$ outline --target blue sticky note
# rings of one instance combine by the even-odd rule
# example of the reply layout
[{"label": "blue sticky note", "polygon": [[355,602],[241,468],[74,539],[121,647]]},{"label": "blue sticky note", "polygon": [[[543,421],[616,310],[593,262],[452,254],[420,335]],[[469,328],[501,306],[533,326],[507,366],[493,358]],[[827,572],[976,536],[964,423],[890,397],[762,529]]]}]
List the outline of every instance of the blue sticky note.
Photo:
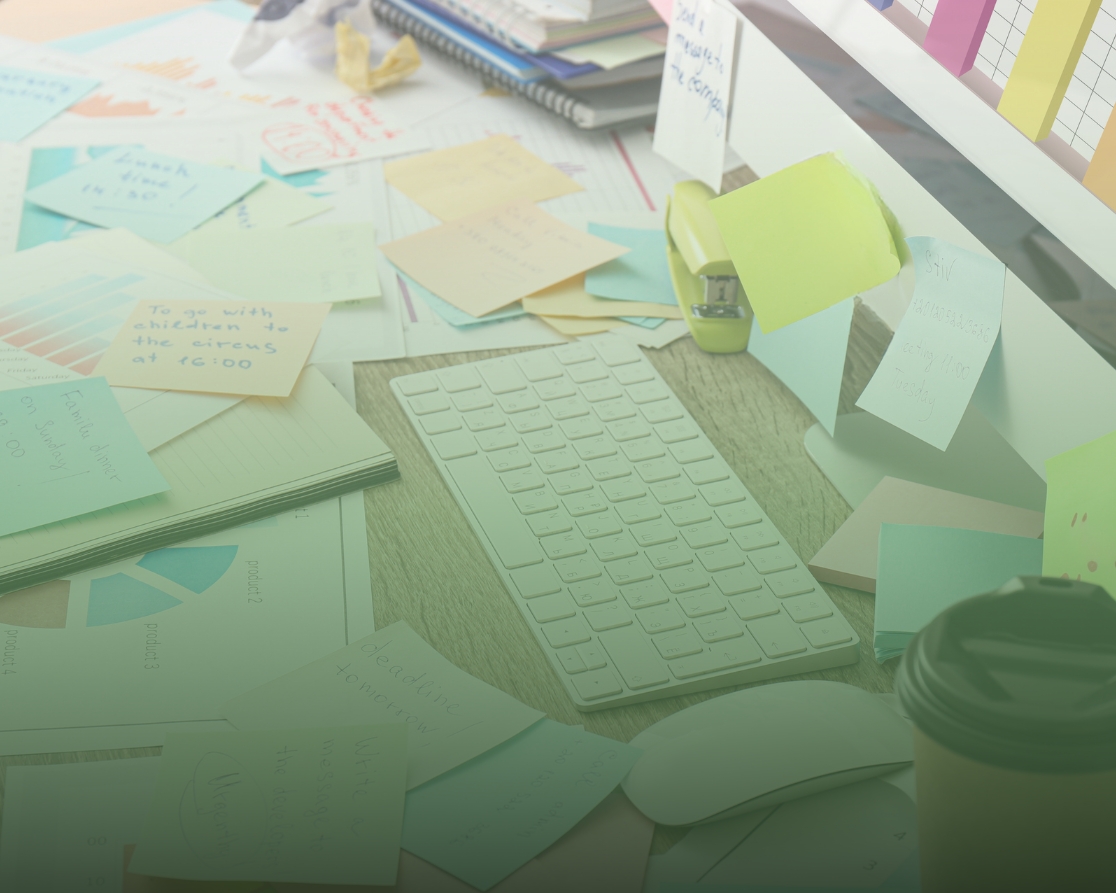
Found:
[{"label": "blue sticky note", "polygon": [[30,134],[94,89],[101,81],[94,79],[0,66],[0,142],[15,142]]},{"label": "blue sticky note", "polygon": [[487,890],[557,841],[605,798],[620,783],[641,753],[640,749],[544,718],[507,742],[407,793],[402,848],[481,890]]},{"label": "blue sticky note", "polygon": [[154,241],[166,243],[176,240],[245,195],[263,181],[262,175],[188,161],[126,145],[26,192],[26,200],[55,212],[103,227],[123,227]]},{"label": "blue sticky note", "polygon": [[68,519],[171,489],[137,439],[104,378],[89,378],[28,388],[0,391],[0,536]]},{"label": "blue sticky note", "polygon": [[1041,575],[1043,542],[1039,539],[996,533],[944,527],[888,524],[881,525],[877,574],[874,647],[879,661],[902,653],[910,639],[943,610],[966,598],[995,590],[1015,576]]},{"label": "blue sticky note", "polygon": [[527,315],[521,305],[517,303],[480,317],[473,316],[445,301],[409,277],[397,270],[397,274],[403,282],[409,293],[419,295],[435,313],[452,326],[460,328],[518,318]]},{"label": "blue sticky note", "polygon": [[591,234],[631,249],[621,257],[588,271],[585,278],[585,291],[594,296],[618,300],[649,302],[673,306],[677,303],[667,263],[665,233],[660,230],[619,227],[590,223],[588,229]]}]

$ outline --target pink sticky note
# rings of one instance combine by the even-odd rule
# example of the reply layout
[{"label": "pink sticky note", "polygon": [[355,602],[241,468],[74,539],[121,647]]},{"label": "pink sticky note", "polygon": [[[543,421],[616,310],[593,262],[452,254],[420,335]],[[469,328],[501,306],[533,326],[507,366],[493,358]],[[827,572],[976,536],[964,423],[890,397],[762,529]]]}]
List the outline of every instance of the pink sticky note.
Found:
[{"label": "pink sticky note", "polygon": [[651,5],[664,21],[669,24],[672,18],[673,0],[649,0]]},{"label": "pink sticky note", "polygon": [[939,0],[924,42],[924,49],[954,75],[960,76],[971,69],[994,9],[996,0]]}]

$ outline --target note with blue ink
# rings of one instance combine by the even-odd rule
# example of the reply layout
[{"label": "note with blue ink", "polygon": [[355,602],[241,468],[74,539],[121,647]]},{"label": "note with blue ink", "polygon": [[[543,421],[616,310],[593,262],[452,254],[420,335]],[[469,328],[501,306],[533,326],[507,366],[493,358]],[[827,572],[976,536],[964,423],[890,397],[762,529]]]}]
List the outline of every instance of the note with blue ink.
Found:
[{"label": "note with blue ink", "polygon": [[914,262],[916,281],[914,296],[880,364],[855,405],[943,451],[949,446],[972,396],[999,333],[1006,272],[1005,264],[928,236],[907,238]]},{"label": "note with blue ink", "polygon": [[153,241],[166,243],[176,240],[241,198],[264,181],[262,175],[184,160],[134,147],[123,146],[27,192],[26,200],[52,211],[101,227],[123,227]]},{"label": "note with blue ink", "polygon": [[[630,249],[629,253],[588,271],[585,277],[585,292],[597,297],[630,302],[649,302],[671,306],[678,306],[667,263],[665,235],[662,229],[648,229],[611,226],[590,222],[587,227],[590,234]],[[615,311],[622,314],[624,307],[618,306]]]},{"label": "note with blue ink", "polygon": [[100,80],[17,68],[0,65],[0,142],[15,142],[24,138],[86,95],[99,84]]},{"label": "note with blue ink", "polygon": [[0,391],[0,537],[168,491],[170,487],[138,441],[104,378],[94,378]]},{"label": "note with blue ink", "polygon": [[561,838],[616,788],[641,753],[640,749],[547,719],[543,720],[506,742],[409,793],[404,817],[403,848],[481,890],[487,890]]}]

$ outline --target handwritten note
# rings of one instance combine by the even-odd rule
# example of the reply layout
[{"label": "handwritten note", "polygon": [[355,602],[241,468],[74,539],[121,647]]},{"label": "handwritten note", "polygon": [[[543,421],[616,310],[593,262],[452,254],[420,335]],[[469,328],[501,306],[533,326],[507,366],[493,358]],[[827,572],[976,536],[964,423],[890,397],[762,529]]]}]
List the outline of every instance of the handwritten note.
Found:
[{"label": "handwritten note", "polygon": [[654,151],[719,192],[723,171],[737,26],[735,14],[711,0],[675,0],[672,10],[653,145]]},{"label": "handwritten note", "polygon": [[325,725],[356,722],[405,724],[409,727],[407,788],[414,788],[507,740],[540,719],[544,715],[459,669],[435,651],[404,622],[397,622],[336,652],[227,702],[221,711],[237,728],[282,728],[296,718],[301,725]]},{"label": "handwritten note", "polygon": [[404,848],[481,890],[487,890],[565,835],[618,785],[641,753],[640,749],[549,720],[543,720],[509,741],[449,773],[409,793],[403,833]]},{"label": "handwritten note", "polygon": [[[678,306],[667,262],[665,232],[661,229],[645,229],[605,225],[589,222],[588,233],[631,249],[629,253],[587,273],[585,279],[585,292],[598,297],[631,302],[647,302],[674,307]],[[616,313],[627,312],[629,307],[617,307]]]},{"label": "handwritten note", "polygon": [[103,377],[0,391],[0,537],[167,491],[170,487],[141,446]]},{"label": "handwritten note", "polygon": [[17,142],[25,137],[85,96],[99,84],[99,80],[47,72],[0,66],[0,142]]},{"label": "handwritten note", "polygon": [[281,397],[289,396],[306,362],[330,305],[297,303],[244,303],[235,301],[197,300],[162,301],[142,300],[135,307],[98,364],[97,372],[115,386],[213,393]]},{"label": "handwritten note", "polygon": [[402,271],[446,301],[474,316],[484,315],[626,253],[628,249],[576,230],[541,210],[524,198],[382,245],[381,251]]},{"label": "handwritten note", "polygon": [[144,828],[128,869],[133,873],[192,880],[242,880],[309,883],[388,885],[396,880],[405,793],[407,729],[401,724],[226,733],[168,734],[161,757],[158,782]]},{"label": "handwritten note", "polygon": [[262,175],[184,160],[125,145],[26,192],[27,200],[48,210],[103,227],[123,227],[154,241],[166,243],[179,238],[243,196],[262,182]]},{"label": "handwritten note", "polygon": [[[198,227],[193,233],[238,232],[254,229],[273,229],[289,227],[331,209],[330,204],[303,191],[273,178],[265,176],[261,185]],[[183,238],[189,239],[192,233]]]},{"label": "handwritten note", "polygon": [[879,366],[856,405],[943,451],[947,448],[968,405],[999,332],[1006,270],[1002,263],[933,238],[915,237],[907,239],[915,263],[916,292]]}]

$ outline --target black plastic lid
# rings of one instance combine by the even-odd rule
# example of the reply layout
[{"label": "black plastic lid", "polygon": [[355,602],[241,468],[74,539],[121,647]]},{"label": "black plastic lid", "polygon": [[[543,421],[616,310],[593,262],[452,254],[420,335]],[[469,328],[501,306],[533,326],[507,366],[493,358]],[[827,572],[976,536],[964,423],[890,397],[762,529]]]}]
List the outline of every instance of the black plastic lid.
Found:
[{"label": "black plastic lid", "polygon": [[1099,586],[1057,578],[1023,577],[1012,580],[996,592],[967,599],[942,612],[909,643],[896,676],[896,690],[907,713],[922,732],[957,753],[996,766],[1037,772],[1078,773],[1116,769],[1116,602]]}]

